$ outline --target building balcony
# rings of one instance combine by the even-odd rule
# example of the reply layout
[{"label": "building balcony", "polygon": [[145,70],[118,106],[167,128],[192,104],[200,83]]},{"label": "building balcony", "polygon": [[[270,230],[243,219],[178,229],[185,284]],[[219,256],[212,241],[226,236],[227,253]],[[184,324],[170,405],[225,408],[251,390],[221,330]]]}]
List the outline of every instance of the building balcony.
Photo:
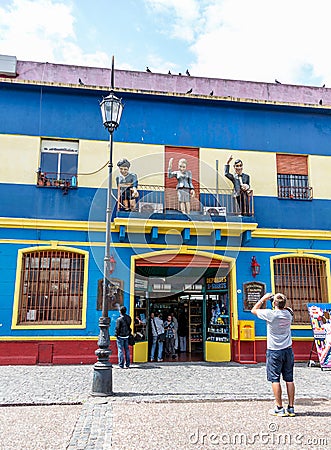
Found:
[{"label": "building balcony", "polygon": [[61,174],[54,172],[42,172],[40,169],[37,173],[37,187],[42,187],[57,188],[62,189],[66,194],[69,189],[77,189],[77,174],[71,173],[61,173]]},{"label": "building balcony", "polygon": [[231,221],[231,218],[250,218],[254,217],[254,199],[252,191],[249,195],[243,194],[238,197],[234,197],[232,189],[221,189],[201,188],[195,191],[195,196],[190,198],[190,213],[183,212],[178,199],[178,193],[176,189],[162,186],[150,185],[138,185],[139,196],[135,199],[131,198],[130,186],[120,185],[117,192],[117,206],[116,217],[146,218],[160,220],[164,217],[175,220],[196,220]]}]

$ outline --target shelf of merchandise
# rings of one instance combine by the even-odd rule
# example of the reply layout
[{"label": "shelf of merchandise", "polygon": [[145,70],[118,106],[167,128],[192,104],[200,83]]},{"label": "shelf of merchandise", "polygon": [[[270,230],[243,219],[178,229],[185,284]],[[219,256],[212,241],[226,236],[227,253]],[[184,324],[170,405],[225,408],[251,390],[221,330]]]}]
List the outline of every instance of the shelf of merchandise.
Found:
[{"label": "shelf of merchandise", "polygon": [[204,347],[202,345],[203,341],[203,333],[202,326],[203,328],[202,317],[202,310],[203,302],[199,300],[199,304],[196,300],[193,304],[190,304],[189,313],[189,332],[188,347],[189,353],[202,352]]},{"label": "shelf of merchandise", "polygon": [[[206,326],[205,356],[206,361],[215,362],[226,362],[231,360],[230,328],[230,318],[229,314],[218,314],[216,323],[213,323],[211,316]],[[207,299],[207,310],[210,305],[208,305],[208,301],[216,301],[223,304],[224,309],[228,312],[229,311],[228,296],[228,290],[220,290],[219,292],[211,293],[210,297],[213,295],[218,296],[218,300]]]},{"label": "shelf of merchandise", "polygon": [[[144,298],[144,292],[135,291],[135,297],[140,297],[140,301],[143,301],[143,306],[137,306],[136,300],[135,303],[133,318],[133,330],[135,337],[136,342],[133,348],[133,362],[146,362],[148,358],[148,337],[147,314],[148,302],[146,298]],[[139,317],[140,320],[143,314],[144,316],[145,323],[141,323],[137,324],[135,322],[136,317]]]},{"label": "shelf of merchandise", "polygon": [[207,341],[216,342],[230,342],[230,336],[229,319],[229,315],[220,315],[219,318],[224,322],[222,323],[212,323],[208,324],[207,333]]}]

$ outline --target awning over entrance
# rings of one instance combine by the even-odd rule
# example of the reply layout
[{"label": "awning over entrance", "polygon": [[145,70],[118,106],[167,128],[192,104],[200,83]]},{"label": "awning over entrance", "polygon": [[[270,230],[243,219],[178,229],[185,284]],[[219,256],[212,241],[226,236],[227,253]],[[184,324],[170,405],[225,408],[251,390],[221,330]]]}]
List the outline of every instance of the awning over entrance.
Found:
[{"label": "awning over entrance", "polygon": [[136,260],[136,267],[156,266],[171,267],[200,267],[209,268],[222,268],[229,269],[230,267],[229,263],[218,259],[213,259],[213,255],[209,258],[204,256],[192,254],[175,254],[171,253],[169,254],[165,254],[153,256]]}]

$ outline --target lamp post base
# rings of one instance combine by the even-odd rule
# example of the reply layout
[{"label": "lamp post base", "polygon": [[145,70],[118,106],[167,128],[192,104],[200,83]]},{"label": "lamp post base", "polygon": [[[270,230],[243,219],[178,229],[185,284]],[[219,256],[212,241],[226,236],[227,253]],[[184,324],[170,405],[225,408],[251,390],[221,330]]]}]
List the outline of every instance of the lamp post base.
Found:
[{"label": "lamp post base", "polygon": [[94,366],[93,380],[91,396],[100,396],[105,397],[114,395],[112,388],[112,364],[108,362],[105,363],[98,361]]},{"label": "lamp post base", "polygon": [[109,361],[109,356],[111,355],[109,333],[110,317],[99,317],[99,325],[100,331],[98,343],[99,348],[95,351],[98,361],[94,365],[94,369],[92,389],[91,395],[96,396],[109,396],[113,395],[112,384],[112,365]]}]

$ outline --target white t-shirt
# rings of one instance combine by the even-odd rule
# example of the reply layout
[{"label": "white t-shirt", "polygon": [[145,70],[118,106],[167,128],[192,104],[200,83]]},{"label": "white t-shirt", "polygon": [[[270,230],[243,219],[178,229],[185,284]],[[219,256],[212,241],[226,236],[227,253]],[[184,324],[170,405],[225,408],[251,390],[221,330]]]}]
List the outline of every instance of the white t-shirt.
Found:
[{"label": "white t-shirt", "polygon": [[279,310],[261,309],[256,310],[257,317],[267,322],[267,348],[271,350],[279,350],[284,349],[292,345],[291,331],[290,327],[292,322],[293,316],[287,309]]}]

